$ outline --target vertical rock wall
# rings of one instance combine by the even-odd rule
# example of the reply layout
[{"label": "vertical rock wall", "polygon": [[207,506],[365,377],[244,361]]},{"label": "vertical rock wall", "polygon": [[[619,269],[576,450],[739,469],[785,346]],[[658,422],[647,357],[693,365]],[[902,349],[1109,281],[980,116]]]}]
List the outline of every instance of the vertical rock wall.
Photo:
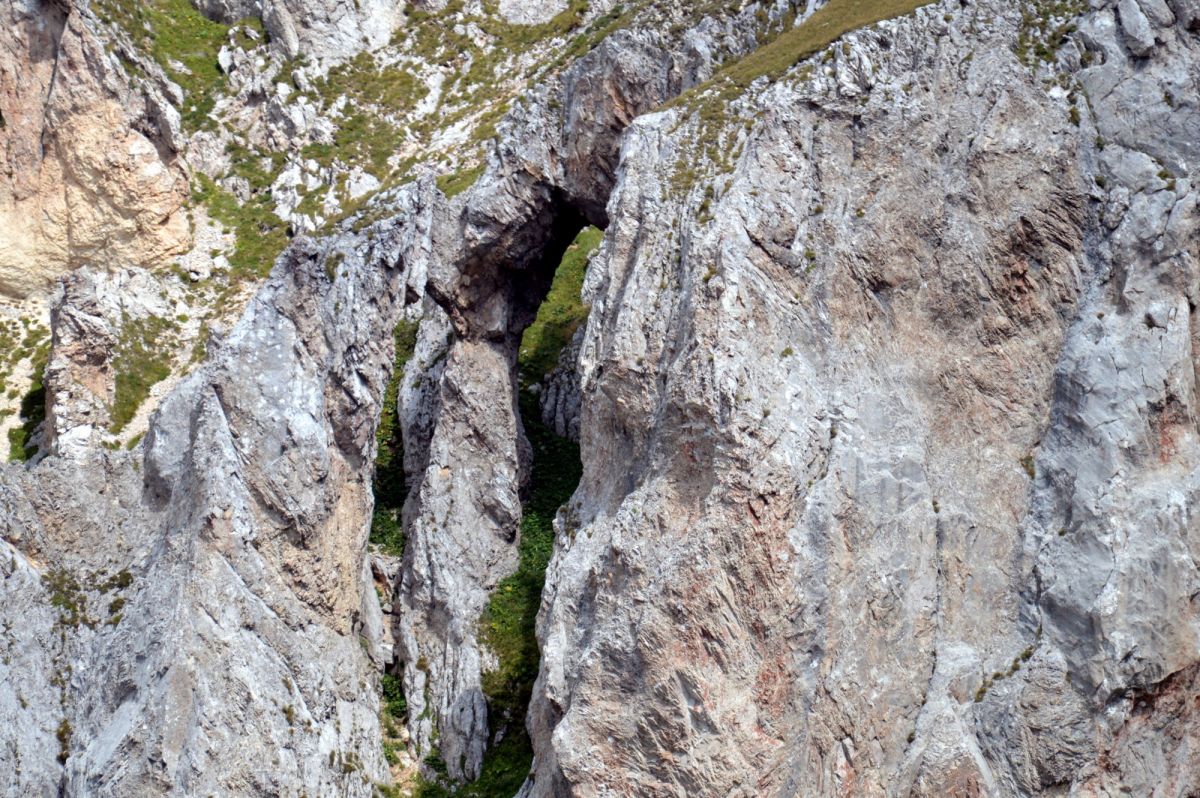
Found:
[{"label": "vertical rock wall", "polygon": [[0,22],[6,29],[0,57],[0,149],[6,167],[0,175],[0,293],[16,298],[47,287],[57,276],[86,262],[118,262],[128,265],[158,265],[187,248],[191,236],[182,206],[188,193],[186,179],[173,150],[178,118],[162,95],[147,87],[132,88],[124,71],[81,18],[87,11],[73,3],[13,0],[0,13]]},{"label": "vertical rock wall", "polygon": [[[735,154],[731,165],[703,161],[712,125],[675,111],[638,120],[627,137],[606,240],[584,287],[591,312],[581,352],[583,482],[562,521],[538,627],[544,660],[530,720],[538,758],[525,794],[855,795],[1044,795],[1060,790],[1182,795],[1195,788],[1194,712],[1182,702],[1196,665],[1196,424],[1192,310],[1198,252],[1193,174],[1197,39],[1184,14],[1161,13],[1144,49],[1128,47],[1136,4],[1087,11],[1059,54],[1033,72],[1013,55],[1029,22],[1005,4],[941,4],[849,36],[786,80],[734,103],[715,149]],[[700,161],[696,181],[672,181],[670,165]]]}]

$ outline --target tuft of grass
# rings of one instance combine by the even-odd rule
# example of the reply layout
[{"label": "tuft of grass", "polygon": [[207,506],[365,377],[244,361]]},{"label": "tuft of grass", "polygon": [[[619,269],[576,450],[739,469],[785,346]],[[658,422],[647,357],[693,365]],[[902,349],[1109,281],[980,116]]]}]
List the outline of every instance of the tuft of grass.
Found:
[{"label": "tuft of grass", "polygon": [[136,320],[126,319],[112,360],[115,387],[110,429],[114,434],[122,431],[134,417],[155,384],[167,378],[171,372],[170,346],[164,346],[164,338],[174,331],[174,321],[150,317]]},{"label": "tuft of grass", "polygon": [[68,720],[64,717],[61,721],[56,731],[56,735],[59,745],[59,750],[57,758],[60,763],[65,764],[69,758],[70,750],[70,745],[73,733],[72,727]]},{"label": "tuft of grass", "polygon": [[437,181],[438,187],[447,198],[453,198],[472,186],[484,172],[486,166],[481,163],[473,167],[461,170],[452,174],[438,176]]},{"label": "tuft of grass", "polygon": [[560,353],[570,342],[579,326],[587,319],[588,309],[581,299],[582,287],[588,260],[601,241],[604,233],[595,227],[585,227],[566,251],[556,271],[549,293],[539,309],[535,320],[523,333],[519,351],[519,368],[524,380],[536,382],[555,368]]},{"label": "tuft of grass", "polygon": [[1036,471],[1035,460],[1032,454],[1022,456],[1020,463],[1030,480],[1036,479]]},{"label": "tuft of grass", "polygon": [[72,627],[89,623],[87,612],[87,599],[75,577],[69,572],[63,569],[53,569],[42,575],[43,584],[49,594],[50,604],[59,610],[59,624]]},{"label": "tuft of grass", "polygon": [[397,675],[385,673],[382,678],[382,694],[384,707],[390,717],[398,721],[403,719],[407,716],[408,708],[403,690],[402,679]]}]

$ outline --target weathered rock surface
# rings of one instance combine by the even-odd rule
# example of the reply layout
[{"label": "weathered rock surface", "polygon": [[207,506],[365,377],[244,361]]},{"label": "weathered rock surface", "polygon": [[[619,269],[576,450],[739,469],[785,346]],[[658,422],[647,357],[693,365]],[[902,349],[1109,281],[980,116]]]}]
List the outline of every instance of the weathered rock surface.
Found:
[{"label": "weathered rock surface", "polygon": [[[579,524],[559,537],[538,626],[544,662],[530,717],[538,764],[524,794],[1109,794],[1184,795],[1196,789],[1195,709],[1181,703],[1196,667],[1197,446],[1194,329],[1198,221],[1190,175],[1195,167],[1197,37],[1161,16],[1150,40],[1104,5],[1079,23],[1093,65],[1079,70],[1078,124],[1062,91],[1046,92],[1012,54],[1020,19],[1009,5],[937,6],[847,37],[828,63],[742,100],[717,146],[741,153],[727,175],[704,174],[682,197],[664,182],[663,164],[692,160],[706,130],[672,112],[637,121],[627,137],[607,235],[584,290],[592,309],[581,351],[584,479],[567,513]],[[1081,64],[1068,42],[1059,64]],[[705,190],[716,197],[696,216]]]},{"label": "weathered rock surface", "polygon": [[401,16],[404,3],[397,0],[324,0],[315,3],[310,0],[263,0],[262,19],[271,39],[289,59],[304,53],[311,58],[339,62],[365,49],[375,49],[387,43]]},{"label": "weathered rock surface", "polygon": [[94,33],[82,4],[33,0],[13,0],[0,11],[0,105],[0,149],[6,165],[0,176],[0,293],[15,298],[49,286],[57,276],[86,262],[155,266],[187,248],[190,233],[182,206],[187,194],[187,181],[175,158],[172,143],[178,136],[178,116],[160,92],[147,85],[132,88],[124,71]]},{"label": "weathered rock surface", "polygon": [[508,22],[515,24],[529,25],[547,22],[567,7],[567,0],[500,0],[499,7],[500,12]]},{"label": "weathered rock surface", "polygon": [[[373,783],[389,781],[380,748],[376,679],[384,630],[364,554],[371,499],[369,475],[379,398],[392,366],[391,331],[411,292],[409,262],[419,259],[428,225],[422,222],[428,186],[398,196],[409,224],[385,224],[359,236],[296,244],[235,328],[211,342],[214,355],[163,402],[142,445],[129,454],[60,447],[32,468],[9,466],[0,470],[5,568],[3,614],[6,673],[0,704],[2,726],[12,795],[372,795]],[[371,298],[367,307],[353,304],[358,295]]]},{"label": "weathered rock surface", "polygon": [[448,220],[429,277],[428,291],[454,331],[448,346],[442,322],[424,324],[416,363],[436,363],[436,370],[421,373],[419,390],[405,382],[405,446],[416,445],[419,455],[408,460],[415,484],[404,512],[408,542],[399,594],[400,646],[410,707],[410,730],[420,749],[429,750],[435,738],[451,777],[475,778],[490,740],[486,706],[481,687],[482,671],[495,667],[493,655],[479,646],[479,620],[492,589],[516,569],[521,486],[528,478],[528,449],[517,413],[516,357],[522,330],[531,322],[563,252],[586,220],[604,221],[603,203],[613,184],[623,128],[633,119],[681,91],[680,68],[657,33],[623,32],[611,38],[509,116],[487,171]]},{"label": "weathered rock surface", "polygon": [[[761,16],[778,21],[788,4],[700,22],[673,5],[654,28],[623,29],[522,97],[502,124],[482,178],[449,201],[427,180],[379,195],[334,235],[295,241],[235,327],[215,331],[207,360],[169,394],[132,452],[103,449],[115,319],[154,304],[136,273],[74,276],[58,308],[49,380],[51,453],[31,466],[0,466],[0,760],[10,795],[366,795],[389,778],[380,741],[377,671],[402,666],[413,755],[438,754],[452,779],[476,777],[496,731],[481,684],[496,657],[480,639],[480,618],[495,586],[514,571],[530,452],[517,410],[516,349],[564,248],[586,222],[607,228],[583,290],[592,315],[542,393],[547,422],[581,441],[585,477],[560,519],[537,628],[543,662],[527,720],[536,758],[521,795],[1192,795],[1200,786],[1196,700],[1200,455],[1194,343],[1199,219],[1192,176],[1200,156],[1200,13],[1190,0],[1104,0],[1072,10],[947,1],[848,35],[772,82],[665,103],[759,43]],[[366,555],[375,431],[393,364],[393,327],[420,316],[421,330],[399,394],[408,488],[402,560]],[[398,4],[265,2],[261,12],[275,43],[289,54],[341,60],[390,29]],[[230,80],[259,143],[322,133],[270,65],[224,50]],[[271,198],[295,211],[309,167],[282,173]],[[217,134],[191,147],[196,163],[223,172],[224,142]],[[500,11],[540,21],[562,6],[512,3]],[[204,10],[221,18],[259,10],[252,4],[212,2]],[[1040,14],[1056,38],[1028,44]]]},{"label": "weathered rock surface", "polygon": [[539,388],[539,404],[543,422],[560,436],[575,441],[579,440],[581,400],[578,363],[583,333],[582,327],[561,354],[558,365],[543,381]]}]

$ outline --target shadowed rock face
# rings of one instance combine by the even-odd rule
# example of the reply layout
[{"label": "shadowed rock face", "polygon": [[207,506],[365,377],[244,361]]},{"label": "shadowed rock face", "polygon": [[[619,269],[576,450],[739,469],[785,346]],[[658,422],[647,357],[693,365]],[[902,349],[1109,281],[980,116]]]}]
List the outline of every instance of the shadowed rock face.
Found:
[{"label": "shadowed rock face", "polygon": [[[0,467],[0,746],[5,795],[366,795],[390,779],[380,743],[377,671],[400,660],[415,755],[437,750],[453,778],[474,778],[493,739],[481,677],[496,661],[479,638],[480,615],[497,583],[514,571],[529,450],[516,408],[516,351],[565,246],[585,222],[607,228],[583,290],[592,315],[563,360],[547,410],[581,441],[584,479],[560,518],[537,630],[543,662],[527,720],[536,760],[521,795],[1191,795],[1200,785],[1196,752],[1197,574],[1196,268],[1199,11],[1184,0],[1098,2],[1036,72],[1017,59],[1030,20],[1006,2],[947,2],[848,35],[772,84],[761,80],[733,99],[697,96],[660,108],[714,72],[713,52],[752,46],[752,9],[728,27],[622,31],[521,100],[502,124],[484,174],[466,194],[448,201],[427,179],[373,199],[375,224],[293,244],[235,327],[214,334],[206,361],[166,398],[134,452],[104,451],[73,431],[107,423],[104,405],[82,400],[111,390],[105,356],[113,284],[78,275],[58,304],[49,391],[54,453],[28,467]],[[407,538],[387,635],[365,560],[375,439],[398,320],[422,320],[399,401],[410,494],[402,516]],[[349,7],[320,8],[293,23],[311,32]],[[260,9],[213,2],[205,11],[221,18]],[[299,7],[266,3],[264,19]]]}]

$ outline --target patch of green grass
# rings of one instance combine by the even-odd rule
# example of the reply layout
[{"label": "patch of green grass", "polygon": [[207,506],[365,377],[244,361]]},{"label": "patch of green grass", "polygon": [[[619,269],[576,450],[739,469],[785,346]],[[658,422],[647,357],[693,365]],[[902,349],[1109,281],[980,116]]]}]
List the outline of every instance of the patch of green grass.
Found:
[{"label": "patch of green grass", "polygon": [[302,148],[302,155],[328,167],[337,159],[347,164],[360,166],[381,180],[389,176],[388,160],[395,151],[402,137],[398,128],[378,115],[367,110],[357,109],[339,120],[332,144],[312,143]]},{"label": "patch of green grass", "polygon": [[221,47],[227,40],[229,26],[206,19],[188,0],[95,0],[93,8],[101,20],[124,29],[135,44],[164,69],[170,78],[184,88],[185,98],[181,114],[186,129],[195,130],[211,126],[210,115],[219,91],[224,85],[225,79],[218,66],[217,56]]},{"label": "patch of green grass", "polygon": [[1023,64],[1031,67],[1040,62],[1053,64],[1060,48],[1075,29],[1074,19],[1087,10],[1088,6],[1085,0],[1033,0],[1022,7],[1022,18],[1014,53]]},{"label": "patch of green grass", "polygon": [[122,431],[134,417],[154,385],[168,377],[171,372],[170,344],[174,330],[174,321],[150,317],[145,319],[126,319],[112,360],[115,386],[110,431],[116,433]]},{"label": "patch of green grass", "polygon": [[395,352],[395,366],[392,378],[385,390],[380,423],[376,433],[377,449],[373,487],[375,499],[375,506],[370,534],[370,542],[380,546],[383,551],[394,556],[402,556],[405,539],[399,516],[408,492],[403,463],[403,440],[398,415],[398,396],[405,366],[414,353],[419,326],[417,322],[402,321],[394,330]]},{"label": "patch of green grass", "polygon": [[401,720],[407,716],[407,704],[403,690],[402,680],[400,676],[385,673],[382,678],[382,691],[384,707],[387,712],[393,719]]},{"label": "patch of green grass", "polygon": [[[504,58],[510,54],[524,52],[537,43],[566,35],[579,26],[589,7],[589,0],[570,0],[566,8],[549,21],[538,25],[517,25],[509,23],[500,15],[497,0],[484,0],[485,17],[479,21],[480,28],[496,39],[491,52],[504,54]],[[494,78],[494,64],[472,75],[476,83]]]},{"label": "patch of green grass", "polygon": [[43,575],[42,581],[50,597],[50,604],[59,610],[59,622],[64,625],[74,627],[83,624],[94,624],[87,617],[87,600],[76,578],[69,572],[63,569],[52,569]]},{"label": "patch of green grass", "polygon": [[452,198],[471,187],[483,173],[485,168],[482,163],[474,167],[464,169],[449,175],[440,175],[437,179],[438,187],[446,197]]},{"label": "patch of green grass", "polygon": [[555,368],[560,353],[586,318],[589,310],[580,299],[588,258],[602,240],[603,232],[595,227],[587,227],[581,231],[565,253],[554,277],[549,293],[539,309],[535,320],[523,333],[519,353],[519,365],[523,379],[536,382]]},{"label": "patch of green grass", "polygon": [[[237,279],[265,277],[289,241],[286,226],[274,213],[269,191],[257,191],[245,204],[204,175],[197,172],[193,186],[193,197],[195,201],[205,204],[213,218],[232,230],[236,236],[236,246],[229,258],[233,277]],[[252,164],[254,159],[248,158],[237,163]]]},{"label": "patch of green grass", "polygon": [[[541,660],[534,628],[554,539],[553,518],[577,488],[582,471],[578,444],[558,436],[542,422],[537,396],[523,389],[518,397],[522,421],[534,454],[529,491],[524,501],[519,544],[519,563],[517,572],[498,583],[480,620],[480,640],[497,656],[498,668],[483,674],[483,690],[488,703],[489,722],[493,735],[502,739],[486,751],[480,777],[472,783],[451,786],[441,782],[420,781],[413,795],[419,798],[507,798],[517,792],[530,772],[534,750],[523,723]],[[539,377],[552,367],[588,311],[579,298],[589,254],[599,245],[603,232],[591,227],[583,229],[564,255],[536,319],[523,337],[519,362],[521,371]]]},{"label": "patch of green grass", "polygon": [[587,54],[609,35],[629,25],[636,13],[627,10],[621,5],[616,5],[605,14],[597,18],[581,33],[572,38],[566,47],[551,64],[548,71],[554,71],[575,61]]},{"label": "patch of green grass", "polygon": [[344,95],[356,105],[373,104],[394,111],[406,110],[416,105],[422,97],[425,86],[406,68],[379,64],[372,53],[363,51],[349,61],[331,69],[326,77],[317,83],[316,87],[321,96],[331,102]]},{"label": "patch of green grass", "polygon": [[56,735],[59,745],[59,751],[57,757],[59,762],[65,764],[69,758],[70,750],[70,744],[73,732],[72,727],[68,720],[64,717],[57,728]]},{"label": "patch of green grass", "polygon": [[541,422],[537,398],[522,390],[520,402],[523,423],[534,452],[529,496],[524,503],[519,546],[520,563],[517,572],[499,583],[481,619],[481,641],[498,656],[498,668],[483,675],[483,689],[489,706],[489,720],[493,733],[503,731],[502,740],[486,752],[480,779],[457,790],[456,795],[489,798],[514,795],[530,771],[534,751],[523,724],[541,657],[535,634],[535,623],[554,539],[553,521],[558,509],[570,499],[582,474],[578,445],[558,436]]}]

